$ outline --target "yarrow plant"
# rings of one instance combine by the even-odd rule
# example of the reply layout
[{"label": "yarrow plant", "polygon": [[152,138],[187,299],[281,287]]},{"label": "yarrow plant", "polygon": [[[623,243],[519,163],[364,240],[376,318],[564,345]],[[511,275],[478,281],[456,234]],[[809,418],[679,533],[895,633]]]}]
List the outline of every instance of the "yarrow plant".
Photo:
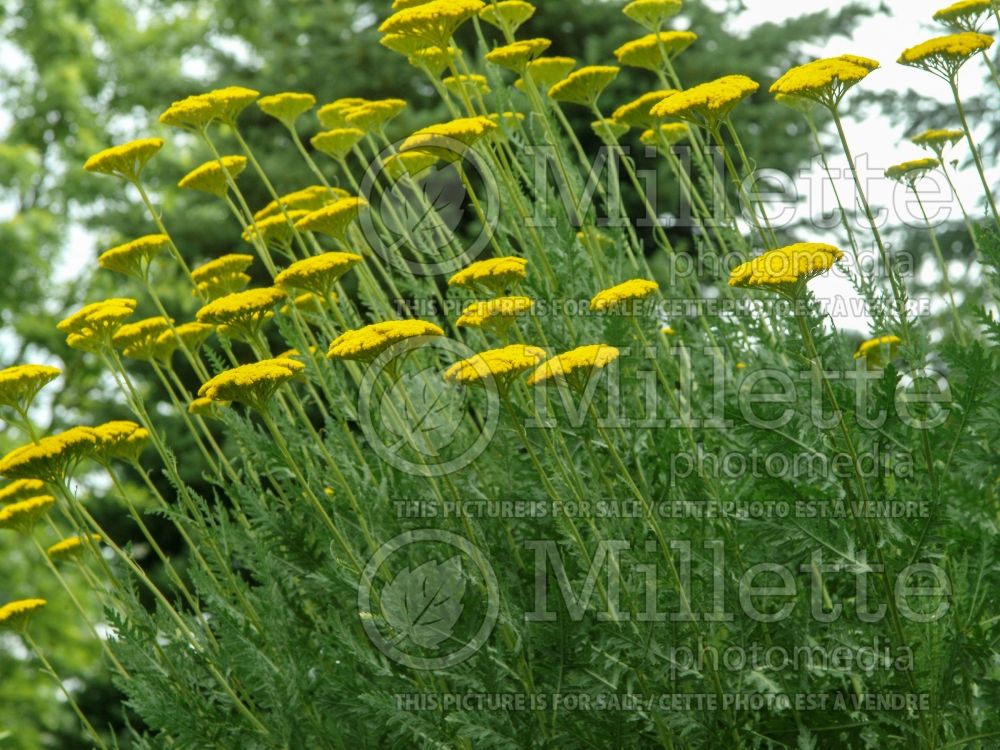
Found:
[{"label": "yarrow plant", "polygon": [[[120,296],[79,303],[55,327],[75,357],[102,373],[94,381],[41,360],[0,369],[0,413],[12,437],[0,462],[0,535],[21,550],[36,592],[3,586],[0,628],[51,676],[91,747],[124,746],[82,711],[72,676],[60,676],[39,645],[54,620],[80,619],[124,699],[132,747],[613,747],[990,748],[1000,735],[997,705],[996,526],[999,238],[962,207],[970,240],[949,237],[962,259],[977,256],[990,284],[957,286],[928,213],[913,243],[929,243],[942,284],[929,289],[903,272],[869,202],[840,117],[848,94],[877,80],[881,63],[852,53],[797,64],[766,84],[726,57],[727,75],[698,83],[683,81],[676,64],[714,49],[709,31],[674,22],[682,0],[635,0],[620,5],[632,32],[606,60],[580,39],[581,64],[537,30],[536,7],[525,0],[398,0],[373,4],[357,24],[380,36],[371,56],[399,54],[426,85],[320,102],[310,91],[225,86],[164,103],[148,120],[164,134],[110,146],[85,160],[82,179],[103,180],[144,211],[131,236],[106,238],[96,271]],[[757,159],[741,122],[775,98],[804,119],[829,173],[822,132],[833,125],[868,226],[863,232],[838,194],[841,227],[773,226],[756,190]],[[958,169],[965,139],[1000,228],[980,152],[958,91],[957,73],[990,49],[990,3],[964,0],[934,14],[954,32],[907,49],[898,62],[945,79],[953,91],[958,122],[911,137],[928,154],[885,169],[924,210],[923,178]],[[873,321],[865,339],[836,327],[823,278],[845,273]],[[683,233],[642,179],[634,154],[645,150],[687,204],[694,231]],[[100,424],[53,396],[53,383],[77,382],[115,410]],[[210,228],[174,209],[181,190],[230,222]],[[184,238],[225,231],[234,241],[198,258]],[[397,94],[437,97],[426,119]],[[184,166],[165,181],[160,154],[177,154]],[[649,222],[616,215],[620,206],[642,206]],[[864,245],[876,246],[881,266],[860,264]],[[923,293],[933,314],[913,315],[910,302]],[[592,145],[611,168],[599,177]],[[679,273],[689,250],[697,270]]]}]

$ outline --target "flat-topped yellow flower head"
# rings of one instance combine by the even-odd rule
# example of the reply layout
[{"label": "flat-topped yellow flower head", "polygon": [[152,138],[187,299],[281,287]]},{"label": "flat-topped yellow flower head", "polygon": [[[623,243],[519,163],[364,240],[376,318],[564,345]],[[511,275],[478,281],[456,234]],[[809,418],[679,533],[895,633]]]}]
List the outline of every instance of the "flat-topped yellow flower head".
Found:
[{"label": "flat-topped yellow flower head", "polygon": [[342,128],[348,126],[345,117],[346,112],[368,101],[367,99],[359,97],[343,97],[320,107],[316,114],[321,124],[324,128],[331,129]]},{"label": "flat-topped yellow flower head", "polygon": [[178,183],[179,187],[208,193],[221,197],[225,196],[229,189],[230,181],[234,181],[244,170],[247,164],[247,158],[239,155],[230,155],[208,161],[197,167],[182,178]]},{"label": "flat-topped yellow flower head", "polygon": [[924,131],[910,139],[912,143],[929,150],[935,153],[940,159],[944,150],[949,146],[953,145],[962,140],[965,136],[964,130],[954,129],[930,129]]},{"label": "flat-topped yellow flower head", "polygon": [[432,0],[418,6],[402,9],[393,14],[380,25],[379,30],[382,34],[396,34],[418,39],[442,48],[447,48],[450,38],[461,25],[481,11],[485,6],[481,0]]},{"label": "flat-topped yellow flower head", "polygon": [[[777,80],[769,89],[772,94],[809,100],[830,108],[835,108],[849,89],[881,66],[876,60],[852,55],[843,55],[836,57],[820,59],[790,69]],[[794,104],[794,100],[786,100],[782,103]]]},{"label": "flat-topped yellow flower head", "polygon": [[92,429],[85,427],[75,427],[58,434],[44,437],[37,442],[25,445],[15,449],[0,459],[0,475],[10,479],[37,479],[55,483],[63,481],[68,473],[80,461],[90,456],[96,444],[96,438]]},{"label": "flat-topped yellow flower head", "polygon": [[508,391],[510,385],[517,376],[537,365],[547,357],[545,350],[538,347],[519,344],[515,344],[499,348],[485,351],[451,365],[442,375],[447,382],[459,385],[494,388],[503,395]]},{"label": "flat-topped yellow flower head", "polygon": [[61,371],[57,368],[45,365],[26,364],[9,367],[0,371],[0,406],[10,407],[22,415],[26,414],[28,409],[41,389],[60,375]]},{"label": "flat-topped yellow flower head", "polygon": [[197,283],[201,283],[216,277],[245,271],[253,264],[254,256],[247,254],[234,253],[222,255],[195,268],[192,272],[192,279]]},{"label": "flat-topped yellow flower head", "polygon": [[651,109],[657,104],[678,91],[674,89],[666,89],[646,93],[632,101],[622,105],[615,109],[612,114],[613,119],[631,127],[649,129],[659,120],[651,115]]},{"label": "flat-topped yellow flower head", "polygon": [[901,339],[895,335],[889,334],[880,336],[861,342],[853,356],[857,360],[864,360],[868,366],[877,367],[882,367],[897,356]]},{"label": "flat-topped yellow flower head", "polygon": [[102,253],[98,258],[98,264],[102,269],[114,271],[133,278],[142,279],[146,277],[152,260],[168,247],[170,241],[168,236],[163,234],[150,234],[114,247]]},{"label": "flat-topped yellow flower head", "polygon": [[565,383],[575,390],[583,390],[592,374],[618,359],[620,352],[616,347],[603,344],[582,346],[558,355],[543,362],[529,377],[527,381],[528,385],[546,384],[551,381]]},{"label": "flat-topped yellow flower head", "polygon": [[295,289],[307,290],[326,300],[339,279],[356,265],[362,261],[362,256],[347,252],[328,252],[295,262],[276,276],[274,281],[275,285],[286,290]]},{"label": "flat-topped yellow flower head", "polygon": [[190,414],[200,417],[217,419],[221,418],[221,409],[230,406],[231,402],[221,401],[213,401],[212,399],[204,397],[200,397],[192,400],[188,405],[187,410]]},{"label": "flat-topped yellow flower head", "polygon": [[220,373],[202,385],[198,392],[199,397],[209,399],[216,402],[239,402],[262,412],[266,411],[267,403],[278,389],[305,369],[305,364],[294,359],[278,357],[234,368]]},{"label": "flat-topped yellow flower head", "polygon": [[386,175],[393,180],[399,180],[405,175],[415,179],[425,176],[428,170],[439,161],[438,155],[433,152],[416,149],[391,155],[383,161],[383,168]]},{"label": "flat-topped yellow flower head", "polygon": [[554,100],[578,104],[591,107],[595,106],[600,95],[617,76],[621,69],[616,66],[608,66],[596,65],[581,68],[572,72],[563,79],[548,88],[548,95]]},{"label": "flat-topped yellow flower head", "polygon": [[0,530],[12,530],[22,534],[30,534],[40,519],[46,515],[55,503],[55,499],[50,495],[42,495],[8,505],[0,509]]},{"label": "flat-topped yellow flower head", "polygon": [[788,246],[768,251],[757,257],[734,268],[730,274],[729,285],[734,287],[757,288],[776,292],[788,297],[796,297],[808,281],[828,270],[843,257],[843,252],[834,246],[820,243],[797,243]]},{"label": "flat-topped yellow flower head", "polygon": [[493,2],[482,8],[479,12],[479,18],[485,22],[509,33],[514,34],[518,28],[533,16],[536,10],[535,6],[523,0],[501,0],[497,2]]},{"label": "flat-topped yellow flower head", "polygon": [[590,310],[602,312],[625,312],[635,302],[646,299],[654,294],[659,290],[659,286],[656,282],[645,279],[633,279],[603,290],[593,297],[590,302]]},{"label": "flat-topped yellow flower head", "polygon": [[974,55],[990,48],[994,42],[993,36],[974,32],[962,32],[934,38],[905,50],[897,61],[901,64],[926,70],[950,81],[954,79],[962,65]]},{"label": "flat-topped yellow flower head", "polygon": [[486,60],[494,64],[522,74],[528,64],[543,54],[551,45],[551,40],[546,38],[536,38],[518,41],[502,46],[496,47],[485,55]]},{"label": "flat-topped yellow flower head", "polygon": [[70,537],[55,543],[47,548],[46,553],[50,559],[55,561],[70,560],[76,558],[86,550],[88,546],[94,546],[100,543],[102,538],[99,534],[92,533],[90,534]]},{"label": "flat-topped yellow flower head", "polygon": [[936,158],[929,157],[919,159],[911,160],[891,166],[885,170],[886,177],[892,180],[906,183],[911,186],[928,172],[932,171],[940,167],[942,163]]},{"label": "flat-topped yellow flower head", "polygon": [[251,289],[225,296],[209,302],[196,312],[197,322],[225,327],[224,332],[232,338],[253,339],[266,321],[272,317],[274,307],[286,297],[286,293],[280,289],[270,287]]},{"label": "flat-topped yellow flower head", "polygon": [[131,141],[127,143],[111,147],[89,157],[83,166],[86,171],[118,177],[130,182],[137,182],[149,161],[164,145],[163,139],[157,138],[146,138]]},{"label": "flat-topped yellow flower head", "polygon": [[298,219],[295,224],[296,230],[315,232],[330,236],[341,242],[347,242],[347,232],[362,210],[368,207],[368,202],[361,197],[346,197],[333,202]]},{"label": "flat-topped yellow flower head", "polygon": [[203,94],[197,94],[174,102],[160,115],[159,120],[162,124],[187,130],[196,131],[202,131],[212,122],[216,115],[216,106]]},{"label": "flat-topped yellow flower head", "polygon": [[665,154],[672,153],[671,147],[682,141],[690,135],[689,126],[684,123],[665,123],[656,127],[645,130],[640,137],[640,142],[644,144],[655,148],[661,153]]},{"label": "flat-topped yellow flower head", "polygon": [[618,143],[619,139],[630,130],[630,126],[626,124],[610,118],[602,118],[591,123],[591,130],[605,143],[612,146]]},{"label": "flat-topped yellow flower head", "polygon": [[533,302],[530,298],[521,296],[507,296],[472,303],[465,308],[462,314],[456,321],[456,325],[460,327],[476,327],[503,334],[514,321],[517,316],[530,312],[533,306]]},{"label": "flat-topped yellow flower head", "polygon": [[488,80],[485,75],[475,74],[450,76],[443,78],[441,82],[447,90],[453,93],[461,99],[467,95],[471,96],[477,92],[482,95],[490,94],[490,88]]},{"label": "flat-topped yellow flower head", "polygon": [[255,222],[244,230],[240,237],[246,242],[252,244],[262,240],[266,245],[286,249],[290,246],[294,235],[294,224],[311,212],[297,209],[277,213]]},{"label": "flat-topped yellow flower head", "polygon": [[197,322],[189,322],[177,326],[160,334],[156,343],[155,356],[157,360],[166,363],[182,344],[192,354],[196,352],[211,335],[214,330],[214,326]]},{"label": "flat-topped yellow flower head", "polygon": [[961,0],[936,11],[933,15],[933,19],[942,23],[959,32],[978,32],[983,24],[998,6],[996,0]]},{"label": "flat-topped yellow flower head", "polygon": [[[458,48],[451,46],[443,49],[436,46],[426,46],[407,53],[407,61],[411,66],[425,71],[434,78],[438,76],[453,64],[458,55]],[[383,37],[381,41],[384,45],[388,41],[388,37]]]},{"label": "flat-topped yellow flower head", "polygon": [[379,131],[389,122],[405,110],[407,103],[404,99],[391,98],[367,102],[345,110],[344,119],[349,126],[354,127],[366,132]]},{"label": "flat-topped yellow flower head", "polygon": [[333,201],[341,198],[348,197],[349,193],[341,188],[329,187],[321,185],[314,185],[280,196],[277,200],[273,200],[263,208],[254,213],[253,217],[256,222],[282,213],[282,210],[289,211],[299,210],[314,211]]},{"label": "flat-topped yellow flower head", "polygon": [[13,601],[0,607],[0,629],[6,629],[23,632],[26,628],[31,617],[41,609],[47,605],[47,600],[38,598]]},{"label": "flat-topped yellow flower head", "polygon": [[229,86],[210,91],[203,95],[215,108],[215,119],[221,122],[232,125],[240,114],[260,97],[260,92],[252,89],[240,86]]},{"label": "flat-topped yellow flower head", "polygon": [[266,114],[278,120],[288,128],[294,128],[295,123],[301,115],[310,110],[316,103],[316,98],[312,94],[299,92],[283,92],[277,94],[261,97],[257,102],[258,107]]},{"label": "flat-topped yellow flower head", "polygon": [[627,42],[614,51],[614,55],[622,65],[655,71],[665,70],[668,62],[683,53],[698,37],[695,33],[688,31],[661,31]]},{"label": "flat-topped yellow flower head", "polygon": [[40,495],[45,494],[45,483],[37,479],[19,479],[9,483],[0,489],[0,505],[6,505]]},{"label": "flat-topped yellow flower head", "polygon": [[652,107],[651,114],[657,118],[674,118],[701,125],[713,130],[725,119],[740,102],[758,90],[759,84],[744,75],[729,75],[673,94]]},{"label": "flat-topped yellow flower head", "polygon": [[315,149],[339,161],[345,159],[365,137],[364,131],[355,127],[343,127],[321,132],[312,137],[310,141]]},{"label": "flat-topped yellow flower head", "polygon": [[157,341],[162,333],[170,329],[172,321],[162,316],[155,316],[121,326],[113,335],[111,341],[113,347],[122,351],[124,356],[134,359],[147,361],[155,358]]},{"label": "flat-topped yellow flower head", "polygon": [[433,153],[441,160],[449,162],[462,158],[466,151],[499,127],[487,116],[474,116],[472,117],[458,118],[449,122],[432,125],[421,129],[406,138],[400,147],[401,152],[416,150]]},{"label": "flat-topped yellow flower head", "polygon": [[134,464],[138,462],[139,456],[151,437],[148,431],[135,422],[127,420],[114,420],[97,426],[92,429],[97,440],[92,457],[106,467],[116,460],[122,460]]},{"label": "flat-topped yellow flower head", "polygon": [[463,269],[452,276],[448,281],[448,286],[457,286],[469,288],[474,290],[481,289],[500,295],[506,289],[522,281],[526,278],[527,259],[514,256],[505,256],[476,262]]},{"label": "flat-topped yellow flower head", "polygon": [[573,57],[559,56],[548,56],[537,58],[526,65],[525,74],[531,78],[534,83],[543,88],[548,88],[562,80],[575,68],[577,61]]},{"label": "flat-topped yellow flower head", "polygon": [[134,312],[138,301],[130,298],[112,298],[86,305],[78,311],[57,323],[58,330],[67,334],[67,344],[72,347],[90,351],[97,351],[110,345],[112,336]]},{"label": "flat-topped yellow flower head", "polygon": [[327,356],[332,359],[355,360],[365,362],[373,361],[380,354],[394,344],[410,338],[430,336],[441,336],[445,333],[440,327],[430,322],[419,320],[402,320],[381,322],[343,333],[331,343]]},{"label": "flat-topped yellow flower head", "polygon": [[666,22],[680,11],[682,4],[681,0],[632,0],[623,9],[623,13],[628,17],[648,30],[655,32],[660,30]]}]

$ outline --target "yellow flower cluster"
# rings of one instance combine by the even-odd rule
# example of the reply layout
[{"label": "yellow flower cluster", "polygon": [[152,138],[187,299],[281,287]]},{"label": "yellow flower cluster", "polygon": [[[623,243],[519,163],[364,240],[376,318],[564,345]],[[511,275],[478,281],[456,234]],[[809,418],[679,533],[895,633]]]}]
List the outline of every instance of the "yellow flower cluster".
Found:
[{"label": "yellow flower cluster", "polygon": [[142,172],[149,161],[164,145],[164,140],[156,137],[136,140],[109,148],[95,154],[86,160],[84,167],[86,171],[115,176],[131,182],[137,182]]},{"label": "yellow flower cluster", "polygon": [[620,67],[595,65],[584,67],[572,72],[563,79],[549,87],[548,94],[552,99],[591,107],[595,106],[600,95],[604,90],[617,76],[620,71]]},{"label": "yellow flower cluster", "polygon": [[150,438],[149,431],[134,422],[126,420],[114,420],[92,428],[97,443],[94,448],[93,459],[106,466],[115,460],[123,460],[133,464],[137,463],[140,454]]},{"label": "yellow flower cluster", "polygon": [[473,385],[486,387],[495,386],[500,393],[506,393],[510,384],[516,376],[535,366],[547,357],[545,351],[538,347],[519,344],[514,344],[502,348],[485,351],[451,365],[444,373],[443,378],[450,383],[465,385]]},{"label": "yellow flower cluster", "polygon": [[606,366],[620,357],[620,350],[610,345],[597,344],[579,347],[546,360],[530,375],[527,381],[529,385],[537,385],[553,380],[566,383],[577,390],[582,389],[593,372]]},{"label": "yellow flower cluster", "polygon": [[808,280],[828,270],[843,257],[843,252],[837,248],[830,245],[819,243],[797,243],[788,246],[768,251],[757,257],[734,268],[730,274],[729,285],[736,287],[759,287],[785,294],[794,293]]},{"label": "yellow flower cluster", "polygon": [[391,155],[383,161],[383,167],[386,174],[393,180],[397,180],[406,175],[415,178],[422,176],[424,172],[438,161],[438,156],[431,152],[416,150]]},{"label": "yellow flower cluster", "polygon": [[660,30],[667,21],[679,12],[682,4],[681,0],[632,0],[623,9],[623,13],[632,20],[653,32]]},{"label": "yellow flower cluster", "polygon": [[348,197],[339,199],[303,216],[296,221],[294,226],[297,230],[304,231],[316,232],[328,235],[342,242],[346,242],[347,231],[358,216],[361,210],[368,207],[368,202],[361,197]]},{"label": "yellow flower cluster", "polygon": [[41,495],[8,505],[0,510],[0,530],[4,529],[11,530],[24,534],[30,533],[39,520],[48,512],[55,503],[55,499],[50,495]]},{"label": "yellow flower cluster", "polygon": [[378,29],[383,34],[396,34],[421,40],[430,45],[446,48],[452,35],[463,23],[479,13],[485,6],[481,0],[432,0],[421,5],[400,10],[389,17]]},{"label": "yellow flower cluster", "polygon": [[551,40],[546,38],[537,38],[518,41],[498,47],[485,54],[485,59],[494,64],[522,74],[529,63],[537,58],[551,46]]},{"label": "yellow flower cluster", "polygon": [[182,178],[178,183],[179,187],[208,193],[221,197],[225,196],[229,189],[229,180],[235,180],[244,170],[247,163],[247,157],[234,155],[211,160],[197,167]]},{"label": "yellow flower cluster", "polygon": [[17,365],[0,370],[0,406],[8,406],[22,414],[26,412],[31,403],[43,387],[60,375],[61,371],[57,368],[45,365],[26,364]]},{"label": "yellow flower cluster", "polygon": [[257,288],[231,294],[209,302],[197,311],[196,316],[198,322],[221,326],[220,332],[234,338],[252,339],[256,336],[264,322],[273,316],[273,308],[286,297],[285,291],[272,287],[267,288]]},{"label": "yellow flower cluster", "polygon": [[122,325],[112,336],[111,342],[114,347],[121,350],[123,355],[130,358],[141,360],[151,360],[157,356],[159,336],[171,328],[171,322],[161,315]]},{"label": "yellow flower cluster", "polygon": [[279,273],[274,280],[275,286],[285,289],[300,289],[309,291],[324,299],[328,297],[333,287],[341,277],[362,260],[361,255],[345,252],[329,252],[298,261]]},{"label": "yellow flower cluster", "polygon": [[589,307],[593,311],[613,311],[620,310],[632,302],[647,298],[659,290],[659,285],[654,281],[643,279],[632,279],[604,290],[600,292],[591,299]]},{"label": "yellow flower cluster", "polygon": [[715,128],[719,122],[729,115],[739,102],[757,91],[760,85],[745,75],[729,75],[673,94],[651,108],[651,115],[657,118],[674,118],[705,125],[711,129]]},{"label": "yellow flower cluster", "polygon": [[10,602],[0,607],[0,628],[6,628],[20,630],[26,625],[28,618],[37,611],[47,605],[47,600],[35,598]]},{"label": "yellow flower cluster", "polygon": [[367,102],[367,99],[359,97],[345,97],[323,105],[317,112],[317,116],[324,128],[332,129],[345,127],[347,123],[345,116],[347,112],[354,108]]},{"label": "yellow flower cluster", "polygon": [[534,15],[536,9],[532,4],[523,0],[501,0],[485,6],[479,12],[479,18],[485,22],[501,29],[505,29],[512,34],[522,25]]},{"label": "yellow flower cluster", "polygon": [[278,94],[261,97],[257,102],[258,107],[266,114],[280,121],[288,128],[293,128],[296,121],[300,116],[311,109],[316,104],[316,98],[312,94],[296,92],[283,92]]},{"label": "yellow flower cluster", "polygon": [[158,338],[156,346],[156,358],[161,361],[167,361],[182,342],[188,351],[193,353],[205,342],[214,330],[213,326],[197,322],[189,322],[178,326],[161,334]]},{"label": "yellow flower cluster", "polygon": [[[547,88],[566,77],[575,66],[577,61],[573,58],[562,56],[550,56],[536,59],[529,63],[526,67],[525,73],[538,85]],[[515,85],[522,89],[523,85],[519,80]]]},{"label": "yellow flower cluster", "polygon": [[688,31],[661,31],[627,42],[614,51],[614,55],[622,65],[655,71],[665,69],[667,61],[675,58],[685,51],[699,37],[695,33]]},{"label": "yellow flower cluster", "polygon": [[448,281],[448,286],[459,286],[473,289],[482,288],[497,293],[502,293],[506,288],[526,279],[526,273],[527,259],[514,256],[505,256],[476,262],[463,269],[452,276]]},{"label": "yellow flower cluster", "polygon": [[146,274],[153,259],[168,246],[170,241],[168,236],[163,234],[150,234],[114,247],[102,253],[98,258],[99,267],[138,279],[145,278]]},{"label": "yellow flower cluster", "polygon": [[386,321],[373,324],[343,333],[331,343],[326,356],[332,359],[371,361],[395,343],[410,338],[426,336],[441,336],[445,333],[438,325],[420,320],[403,320],[401,321]]},{"label": "yellow flower cluster", "polygon": [[973,32],[963,32],[934,38],[903,51],[897,62],[904,65],[921,68],[947,79],[953,78],[964,63],[976,53],[989,49],[995,41],[989,35]]},{"label": "yellow flower cluster", "polygon": [[279,213],[267,217],[246,228],[241,236],[244,241],[253,244],[259,240],[268,245],[272,245],[284,249],[290,245],[294,232],[294,223],[303,218],[311,212],[305,210],[294,209],[296,210],[286,210],[284,214]]},{"label": "yellow flower cluster", "polygon": [[92,429],[85,427],[75,427],[55,435],[45,437],[35,443],[25,445],[13,450],[0,460],[0,475],[12,479],[37,479],[55,482],[60,482],[74,465],[90,455],[97,441]]},{"label": "yellow flower cluster", "polygon": [[474,302],[466,307],[455,324],[460,327],[468,327],[487,328],[492,330],[503,331],[511,324],[516,316],[529,312],[533,306],[533,302],[530,298],[521,296],[499,297],[490,300]]},{"label": "yellow flower cluster", "polygon": [[642,128],[650,128],[657,120],[651,114],[651,109],[657,104],[677,91],[673,89],[665,89],[646,93],[632,101],[622,105],[615,109],[612,114],[612,119],[631,127]]},{"label": "yellow flower cluster", "polygon": [[310,141],[314,148],[338,161],[346,158],[365,136],[364,130],[354,127],[341,127],[321,132],[312,137]]},{"label": "yellow flower cluster", "polygon": [[875,367],[879,367],[896,356],[901,341],[898,336],[889,334],[873,338],[862,342],[853,355],[854,359],[864,359],[867,364]]},{"label": "yellow flower cluster", "polygon": [[387,123],[401,113],[407,106],[406,100],[391,98],[373,101],[368,101],[347,109],[342,113],[347,124],[365,131],[378,131]]},{"label": "yellow flower cluster", "polygon": [[259,221],[281,214],[282,210],[287,211],[294,211],[298,210],[313,211],[318,209],[330,202],[341,198],[348,197],[349,193],[341,188],[314,185],[280,196],[255,213],[253,219]]},{"label": "yellow flower cluster", "polygon": [[965,134],[963,130],[947,129],[931,129],[922,132],[910,139],[912,143],[932,151],[940,155],[947,146],[952,145],[963,139]]},{"label": "yellow flower cluster", "polygon": [[897,181],[901,181],[912,184],[927,172],[938,168],[942,164],[939,160],[935,158],[928,157],[909,161],[894,165],[886,169],[885,174],[887,178]]},{"label": "yellow flower cluster", "polygon": [[837,57],[820,59],[792,68],[780,77],[769,89],[772,94],[805,99],[821,104],[829,108],[835,107],[851,87],[865,78],[880,66],[876,60],[852,55],[842,55]]},{"label": "yellow flower cluster", "polygon": [[267,403],[280,386],[293,378],[305,369],[305,364],[293,359],[278,357],[236,367],[218,374],[202,385],[198,392],[199,398],[206,398],[216,402],[228,402],[237,401],[263,412]]},{"label": "yellow flower cluster", "polygon": [[688,125],[683,123],[666,123],[654,128],[645,130],[640,137],[640,141],[645,145],[657,148],[661,153],[665,153],[669,147],[687,138],[690,133]]},{"label": "yellow flower cluster", "polygon": [[160,122],[166,125],[191,130],[203,130],[214,121],[233,124],[240,113],[256,101],[260,92],[245,87],[231,86],[192,96],[173,103],[160,116]]},{"label": "yellow flower cluster", "polygon": [[192,279],[196,285],[196,293],[210,301],[241,291],[250,283],[251,277],[245,272],[253,262],[253,256],[246,254],[226,254],[203,264],[192,271]]},{"label": "yellow flower cluster", "polygon": [[996,0],[961,0],[933,13],[933,19],[943,23],[959,31],[977,31],[982,24],[985,16],[998,7]]},{"label": "yellow flower cluster", "polygon": [[8,504],[39,495],[44,493],[45,485],[42,481],[35,479],[20,479],[12,482],[0,489],[0,504]]},{"label": "yellow flower cluster", "polygon": [[448,76],[442,79],[442,84],[450,91],[461,99],[467,94],[472,94],[476,92],[483,95],[488,94],[490,91],[488,80],[485,76],[478,74],[463,75],[455,76]]},{"label": "yellow flower cluster", "polygon": [[137,303],[136,299],[126,298],[112,298],[86,305],[78,311],[57,323],[58,330],[67,334],[67,344],[74,348],[95,351],[110,344],[110,339],[120,326],[134,313]]},{"label": "yellow flower cluster", "polygon": [[461,157],[465,151],[485,136],[496,130],[498,125],[489,118],[482,115],[473,117],[459,118],[451,121],[422,128],[406,138],[400,148],[401,153],[412,150],[429,151],[445,161],[453,161]]},{"label": "yellow flower cluster", "polygon": [[54,560],[70,558],[82,552],[86,543],[97,545],[101,540],[101,535],[92,533],[85,536],[75,536],[64,539],[50,546],[46,551],[47,555]]}]

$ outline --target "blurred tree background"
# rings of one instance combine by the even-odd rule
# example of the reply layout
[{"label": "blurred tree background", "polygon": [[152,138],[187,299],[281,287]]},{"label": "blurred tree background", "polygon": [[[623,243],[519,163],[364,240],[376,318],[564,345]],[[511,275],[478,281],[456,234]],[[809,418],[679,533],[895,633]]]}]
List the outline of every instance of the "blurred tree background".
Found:
[{"label": "blurred tree background", "polygon": [[[192,266],[242,246],[238,228],[221,204],[173,188],[181,176],[210,156],[193,138],[158,126],[157,115],[173,100],[220,85],[245,85],[267,93],[291,90],[312,91],[321,103],[349,95],[405,97],[412,105],[394,124],[396,136],[445,116],[419,72],[378,44],[377,24],[389,13],[389,0],[28,0],[0,0],[0,264],[7,278],[0,286],[0,367],[23,362],[51,362],[74,375],[49,387],[35,420],[56,430],[85,418],[92,423],[127,415],[114,407],[113,384],[101,379],[89,358],[66,347],[54,323],[83,300],[132,293],[114,273],[94,274],[98,251],[155,230],[137,196],[115,181],[86,175],[81,165],[93,151],[133,138],[158,134],[169,143],[145,175],[165,220]],[[692,84],[730,73],[743,73],[765,83],[805,57],[803,46],[847,34],[862,15],[880,11],[873,3],[845,3],[835,14],[814,14],[733,34],[729,27],[742,2],[704,4],[688,0],[677,23],[697,29],[701,39],[677,61],[681,79]],[[136,725],[100,665],[100,654],[54,581],[22,539],[0,531],[0,600],[38,595],[51,599],[53,616],[41,618],[38,640],[97,727]],[[0,748],[84,748],[69,709],[16,637],[0,638]],[[530,35],[552,38],[551,54],[575,56],[583,64],[613,62],[612,50],[641,32],[620,13],[622,1],[544,0],[530,25]],[[755,106],[739,108],[738,127],[759,164],[794,173],[814,152],[800,117],[771,101],[763,85]],[[251,108],[240,123],[282,193],[313,183],[277,122]],[[601,101],[606,111],[658,86],[651,72],[627,70]],[[102,502],[105,486],[95,481],[88,489],[92,510],[121,541],[140,537],[111,501]],[[163,424],[186,478],[195,485],[202,469],[196,451],[185,444],[185,430]],[[190,320],[197,306],[184,283],[165,302],[179,320]],[[241,185],[254,209],[270,201],[263,188],[248,179]],[[20,444],[26,438],[2,424],[0,452]],[[150,403],[166,398],[153,382],[145,383]],[[577,120],[578,132],[590,135],[589,116]],[[153,478],[169,497],[170,487],[158,473]],[[142,504],[143,491],[133,476],[136,502]],[[665,179],[660,195],[674,195]],[[675,230],[678,243],[688,242],[682,230]],[[595,150],[598,142],[591,136],[585,145]],[[139,317],[156,313],[140,307]],[[471,33],[459,41],[475,44]]]}]

